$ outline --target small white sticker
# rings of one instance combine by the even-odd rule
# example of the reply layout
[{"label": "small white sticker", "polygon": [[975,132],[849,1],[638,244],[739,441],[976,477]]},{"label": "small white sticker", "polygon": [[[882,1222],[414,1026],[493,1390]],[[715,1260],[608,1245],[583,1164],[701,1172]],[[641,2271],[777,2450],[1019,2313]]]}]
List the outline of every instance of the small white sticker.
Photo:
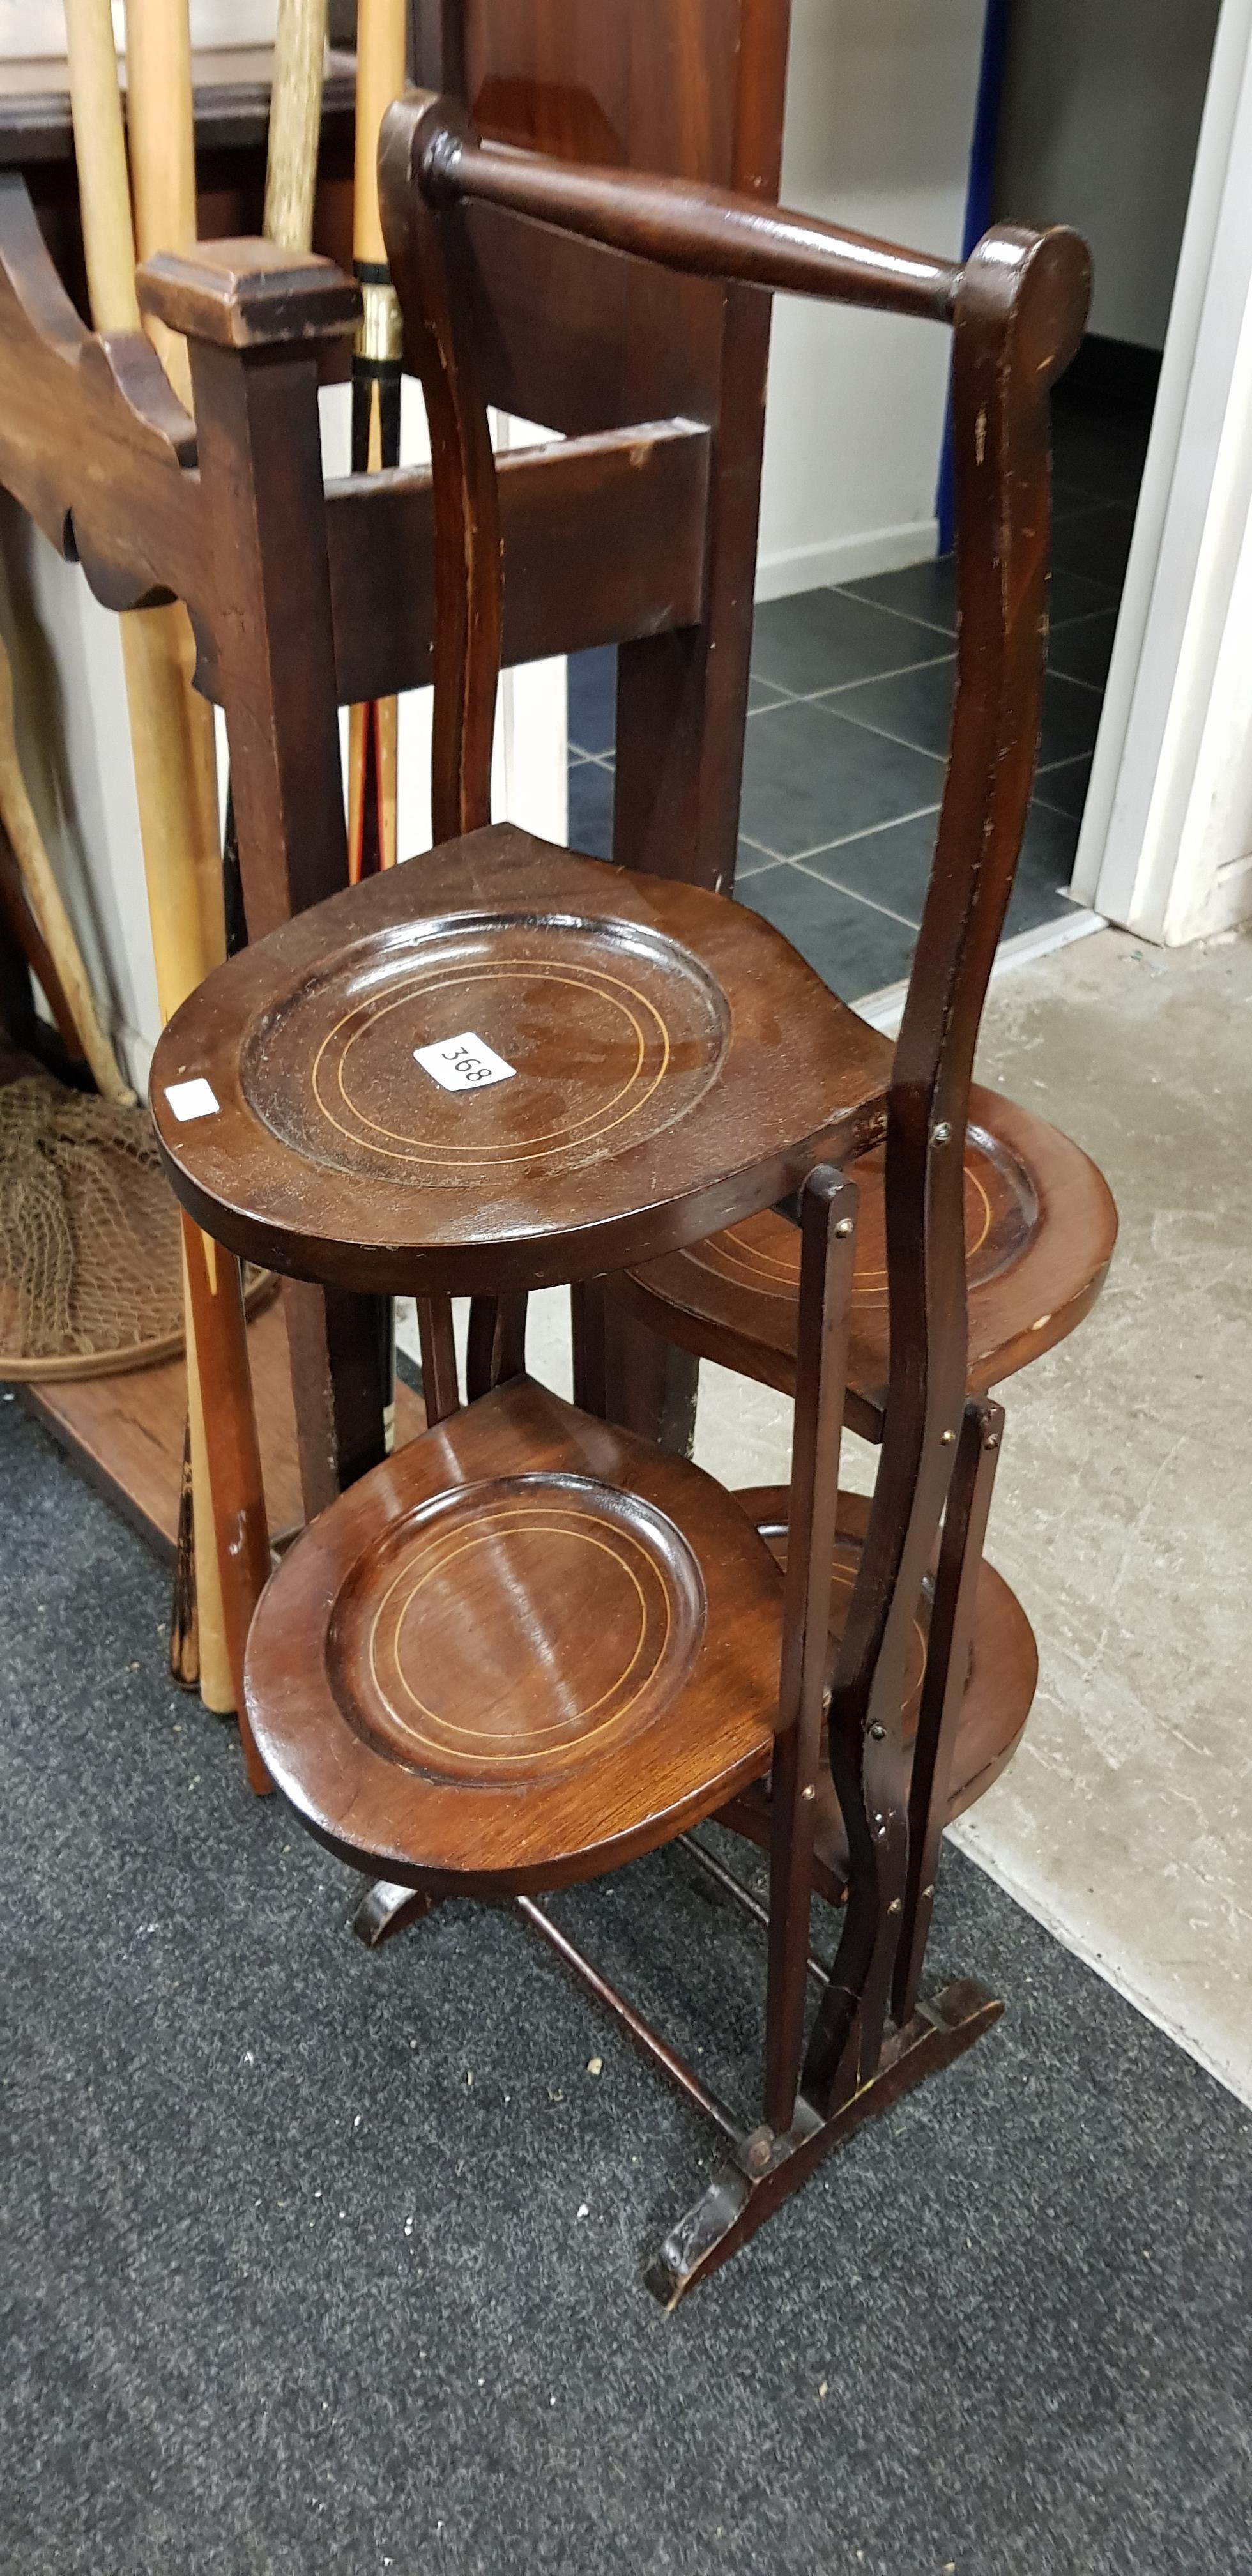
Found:
[{"label": "small white sticker", "polygon": [[472,1032],[466,1032],[431,1046],[414,1050],[415,1060],[443,1089],[450,1091],[480,1089],[514,1078],[516,1070]]},{"label": "small white sticker", "polygon": [[208,1081],[201,1077],[167,1087],[164,1094],[168,1107],[180,1122],[185,1123],[219,1112],[219,1103]]}]

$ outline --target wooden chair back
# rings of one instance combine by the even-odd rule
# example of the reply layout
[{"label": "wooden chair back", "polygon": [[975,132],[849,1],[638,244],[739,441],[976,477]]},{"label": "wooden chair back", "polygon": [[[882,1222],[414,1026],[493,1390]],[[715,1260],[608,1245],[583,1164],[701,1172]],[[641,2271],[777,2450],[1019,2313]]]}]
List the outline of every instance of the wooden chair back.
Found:
[{"label": "wooden chair back", "polygon": [[866,2066],[875,2062],[889,1992],[890,1960],[876,1973],[882,1875],[903,1867],[908,1779],[899,1721],[906,1645],[944,1504],[964,1409],[967,1367],[963,1163],[974,1048],[988,980],[1020,852],[1039,733],[1049,529],[1049,387],[1077,348],[1089,301],[1089,255],[1076,234],[997,227],[960,268],[686,181],[581,167],[481,140],[456,102],[418,94],[388,112],[379,159],[384,230],[432,425],[436,531],[435,776],[437,837],[452,837],[489,820],[491,747],[507,567],[473,318],[477,234],[469,215],[487,209],[616,252],[627,276],[644,264],[770,290],[780,288],[950,324],[953,339],[959,622],[953,730],[934,861],[885,1108],[887,1257],[891,1368],[882,1455],[864,1550],[830,1699],[831,1760],[850,1838],[851,1890],[840,1961],[815,2034],[810,2070],[819,2092],[848,2061],[851,2014],[864,2029]]},{"label": "wooden chair back", "polygon": [[[575,437],[679,419],[709,432],[708,480],[689,510],[688,537],[699,528],[702,585],[696,612],[651,634],[623,630],[618,661],[614,854],[620,863],[727,889],[733,883],[747,690],[770,314],[768,300],[745,294],[734,280],[624,265],[596,241],[519,224],[507,208],[479,204],[468,210],[472,340],[487,401]],[[425,88],[457,97],[484,136],[566,161],[665,174],[774,201],[779,193],[790,0],[492,0],[419,0],[416,76]]]}]

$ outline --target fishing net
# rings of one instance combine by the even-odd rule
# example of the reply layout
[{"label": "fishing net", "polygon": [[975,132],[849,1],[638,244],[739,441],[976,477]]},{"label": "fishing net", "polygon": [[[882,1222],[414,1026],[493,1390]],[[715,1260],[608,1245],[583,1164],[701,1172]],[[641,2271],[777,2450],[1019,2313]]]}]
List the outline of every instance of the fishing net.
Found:
[{"label": "fishing net", "polygon": [[183,1339],[180,1214],[160,1165],[149,1113],[142,1104],[119,1104],[64,1088],[45,1076],[34,1074],[0,1088],[0,1377],[66,1376],[133,1367],[177,1349]]}]

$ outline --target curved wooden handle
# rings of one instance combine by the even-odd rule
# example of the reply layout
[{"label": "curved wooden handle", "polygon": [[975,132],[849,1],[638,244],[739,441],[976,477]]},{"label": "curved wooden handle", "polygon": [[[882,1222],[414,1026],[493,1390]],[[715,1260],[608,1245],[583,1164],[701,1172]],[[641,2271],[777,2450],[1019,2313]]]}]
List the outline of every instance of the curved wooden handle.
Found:
[{"label": "curved wooden handle", "polygon": [[[408,139],[410,173],[433,208],[462,198],[488,203],[608,247],[679,271],[946,322],[955,320],[967,272],[964,266],[766,203],[755,197],[681,179],[584,166],[484,141],[469,127],[458,101],[410,91],[398,110],[396,141]],[[1069,360],[1085,320],[1090,287],[1089,256],[1078,235],[1060,226],[1046,237],[1002,225],[994,233],[1013,288],[1044,237],[1057,274],[1053,373]],[[394,170],[402,165],[398,151],[389,156]]]},{"label": "curved wooden handle", "polygon": [[326,48],[327,0],[279,0],[273,61],[266,188],[263,225],[265,237],[292,250],[309,251],[312,238]]},{"label": "curved wooden handle", "polygon": [[0,642],[0,814],[13,849],[35,919],[58,976],[84,1056],[102,1097],[129,1103],[136,1097],[124,1081],[108,1038],[100,1022],[75,935],[55,877],[25,783],[17,750],[11,666],[6,648]]},{"label": "curved wooden handle", "polygon": [[406,117],[426,125],[414,174],[431,205],[469,197],[680,271],[888,309],[923,318],[950,320],[961,268],[955,264],[769,204],[755,197],[681,179],[578,165],[533,153],[505,149],[468,131],[458,102],[411,92],[403,104]]}]

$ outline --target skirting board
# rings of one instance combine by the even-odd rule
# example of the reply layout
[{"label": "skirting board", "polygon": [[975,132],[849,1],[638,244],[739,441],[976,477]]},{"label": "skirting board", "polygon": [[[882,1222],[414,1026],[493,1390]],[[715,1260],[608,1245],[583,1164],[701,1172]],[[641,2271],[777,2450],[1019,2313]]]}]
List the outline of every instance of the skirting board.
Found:
[{"label": "skirting board", "polygon": [[918,521],[832,539],[818,544],[776,553],[764,553],[758,559],[754,596],[759,603],[822,587],[838,585],[901,569],[934,557],[938,543],[938,521],[933,516]]},{"label": "skirting board", "polygon": [[[1105,916],[1076,905],[1072,913],[1009,937],[1000,944],[992,970],[991,982],[999,981],[1003,975],[1108,927]],[[861,999],[855,1004],[857,1015],[883,1034],[893,1037],[898,1036],[908,985],[902,981]]]}]

